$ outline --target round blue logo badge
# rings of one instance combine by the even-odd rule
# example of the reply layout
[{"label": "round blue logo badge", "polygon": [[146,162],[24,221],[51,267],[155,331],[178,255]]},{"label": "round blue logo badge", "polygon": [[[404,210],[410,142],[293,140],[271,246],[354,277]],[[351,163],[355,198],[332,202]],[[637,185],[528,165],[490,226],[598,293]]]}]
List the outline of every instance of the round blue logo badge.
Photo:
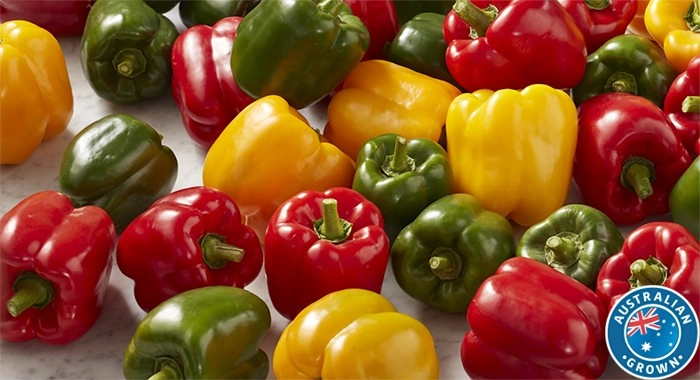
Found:
[{"label": "round blue logo badge", "polygon": [[686,298],[674,290],[661,286],[649,285],[633,289],[623,295],[610,311],[606,325],[606,342],[611,355],[620,368],[634,377],[645,379],[661,379],[671,377],[687,366],[698,348],[700,328],[697,315]]}]

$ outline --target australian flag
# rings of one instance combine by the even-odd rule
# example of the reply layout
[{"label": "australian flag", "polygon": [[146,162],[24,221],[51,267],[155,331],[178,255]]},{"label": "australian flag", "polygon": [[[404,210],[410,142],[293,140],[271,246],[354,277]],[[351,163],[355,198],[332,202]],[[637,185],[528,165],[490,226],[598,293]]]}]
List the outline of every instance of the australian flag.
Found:
[{"label": "australian flag", "polygon": [[629,337],[633,336],[638,332],[645,336],[650,330],[658,331],[662,328],[659,324],[659,317],[657,313],[655,307],[651,307],[645,312],[639,310],[630,320],[627,326],[627,336]]},{"label": "australian flag", "polygon": [[672,351],[678,343],[681,337],[680,327],[678,321],[668,310],[652,306],[647,306],[636,310],[633,315],[629,318],[626,327],[626,339],[630,348],[640,356],[648,359],[664,357]]}]

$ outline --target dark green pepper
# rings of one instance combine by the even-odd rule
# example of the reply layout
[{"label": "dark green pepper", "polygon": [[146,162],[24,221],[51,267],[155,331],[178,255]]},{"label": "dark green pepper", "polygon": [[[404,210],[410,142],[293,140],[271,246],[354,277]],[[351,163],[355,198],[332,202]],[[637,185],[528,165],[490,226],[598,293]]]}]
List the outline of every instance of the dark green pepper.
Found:
[{"label": "dark green pepper", "polygon": [[180,0],[145,0],[143,1],[152,8],[159,13],[163,14],[168,12],[173,9],[180,3]]},{"label": "dark green pepper", "polygon": [[688,229],[695,237],[696,239],[700,239],[700,156],[694,159],[690,166],[678,180],[672,189],[669,198],[669,203],[672,220]]},{"label": "dark green pepper", "polygon": [[259,0],[184,0],[180,2],[179,11],[179,15],[184,25],[188,28],[200,24],[211,26],[223,18],[234,16],[244,16],[256,6]]},{"label": "dark green pepper", "polygon": [[124,114],[114,114],[103,117],[89,125],[74,136],[65,151],[61,163],[58,188],[69,197],[76,206],[95,205],[104,209],[113,220],[118,231],[122,230],[137,216],[144,211],[156,200],[172,191],[177,176],[178,166],[177,160],[171,149],[161,144],[162,136],[147,123]]},{"label": "dark green pepper", "polygon": [[407,225],[428,205],[446,195],[450,194],[452,189],[452,171],[445,150],[437,143],[427,138],[419,138],[408,140],[396,134],[385,134],[369,140],[362,146],[358,154],[352,188],[360,193],[377,206],[384,217],[385,229],[391,241]]},{"label": "dark green pepper", "polygon": [[486,278],[494,274],[501,263],[514,255],[515,247],[514,232],[510,223],[501,215],[483,209],[476,198],[467,194],[457,193],[445,196],[429,205],[408,225],[401,231],[392,245],[391,260],[394,275],[398,284],[407,294],[416,299],[446,312],[462,313],[466,311],[477,289]]},{"label": "dark green pepper", "polygon": [[251,97],[256,98],[274,94],[285,98],[292,107],[299,109],[307,107],[330,93],[362,58],[369,45],[369,32],[363,23],[343,0],[263,0],[244,17],[237,30],[236,40],[231,53],[231,67],[238,86]]},{"label": "dark green pepper", "polygon": [[555,269],[573,278],[594,290],[597,276],[604,262],[612,255],[620,251],[623,245],[624,239],[620,231],[607,215],[592,207],[581,204],[568,204],[558,209],[541,222],[530,227],[523,233],[517,248],[516,255],[533,259],[546,264]]},{"label": "dark green pepper", "polygon": [[572,97],[577,106],[586,100],[596,95],[607,92],[623,92],[638,95],[648,99],[663,108],[664,98],[677,74],[668,62],[660,48],[647,38],[632,34],[624,34],[612,38],[587,57],[585,73],[578,85],[572,89]]},{"label": "dark green pepper", "polygon": [[126,379],[265,379],[269,371],[269,360],[265,352],[258,346],[271,327],[271,316],[267,304],[256,295],[244,289],[226,286],[210,286],[187,291],[171,297],[150,311],[139,324],[124,354],[123,373]]},{"label": "dark green pepper", "polygon": [[81,41],[81,54],[80,59],[83,72],[88,82],[96,94],[106,100],[118,103],[134,103],[169,93],[171,86],[171,49],[178,35],[177,27],[168,18],[157,12],[143,1],[117,0],[97,0],[90,10]]},{"label": "dark green pepper", "polygon": [[427,12],[445,15],[451,10],[455,2],[454,0],[394,0],[394,5],[396,10],[398,25],[403,25],[419,14]]}]

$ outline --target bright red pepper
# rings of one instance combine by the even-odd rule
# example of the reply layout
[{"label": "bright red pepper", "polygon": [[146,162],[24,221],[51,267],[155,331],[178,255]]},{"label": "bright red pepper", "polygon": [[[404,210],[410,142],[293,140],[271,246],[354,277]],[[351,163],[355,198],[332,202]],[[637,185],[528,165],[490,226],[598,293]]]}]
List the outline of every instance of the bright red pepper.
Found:
[{"label": "bright red pepper", "polygon": [[208,149],[234,117],[254,100],[240,89],[236,83],[230,65],[230,56],[237,29],[243,17],[234,16],[220,19],[213,26],[203,25],[196,25],[182,32],[175,41],[171,52],[172,72],[172,95],[180,111],[182,120],[188,135],[201,147]]},{"label": "bright red pepper", "polygon": [[[443,25],[443,36],[446,43],[449,43],[457,39],[466,39],[470,38],[470,34],[471,28],[464,19],[462,19],[452,8],[446,15]],[[509,4],[513,0],[471,0],[471,3],[480,8],[485,9],[491,5],[499,11]]]},{"label": "bright red pepper", "polygon": [[604,371],[609,357],[604,337],[604,329],[606,318],[606,308],[589,288],[564,274],[538,261],[522,257],[515,257],[504,262],[495,273],[480,285],[467,311],[467,318],[471,329],[464,337],[461,348],[462,364],[471,378],[530,378],[534,379],[599,378]]},{"label": "bright red pepper", "polygon": [[574,20],[557,1],[541,0],[514,0],[494,17],[493,12],[486,12],[475,6],[468,0],[456,0],[454,9],[471,26],[478,37],[474,39],[457,39],[449,42],[446,54],[446,62],[448,69],[457,82],[470,93],[480,89],[500,90],[505,88],[520,89],[532,84],[538,83],[561,89],[573,87],[580,81],[584,74],[586,65],[586,50],[584,37]]},{"label": "bright red pepper", "polygon": [[598,95],[583,102],[579,108],[579,130],[573,170],[573,178],[580,192],[583,202],[601,211],[617,224],[631,225],[640,222],[649,216],[669,213],[669,194],[675,183],[691,164],[691,159],[662,110],[648,99],[633,94],[610,92]]},{"label": "bright red pepper", "polygon": [[384,52],[385,45],[390,44],[398,33],[399,27],[396,11],[394,4],[394,0],[344,0],[350,7],[354,15],[358,17],[365,25],[369,31],[370,39],[369,47],[361,60],[380,59],[386,59]]},{"label": "bright red pepper", "polygon": [[671,85],[666,95],[664,102],[664,110],[671,121],[684,145],[693,157],[700,155],[700,54],[690,61],[686,70],[678,75]]},{"label": "bright red pepper", "polygon": [[331,292],[349,288],[360,288],[380,293],[389,256],[390,245],[384,229],[383,219],[380,210],[358,192],[349,188],[335,187],[322,192],[314,191],[304,191],[289,199],[279,207],[270,219],[265,236],[265,270],[270,298],[275,309],[283,316],[291,320],[305,307]]},{"label": "bright red pepper", "polygon": [[611,38],[625,33],[628,26],[636,14],[638,4],[636,0],[558,0],[573,18],[579,28],[583,33],[588,54],[592,53],[596,50]]},{"label": "bright red pepper", "polygon": [[8,20],[27,20],[45,29],[56,37],[65,36],[77,36],[83,33],[84,28],[90,8],[94,0],[0,0],[0,21],[4,22]]},{"label": "bright red pepper", "polygon": [[259,239],[251,228],[243,224],[241,214],[235,202],[226,194],[221,191],[201,186],[196,186],[176,191],[156,201],[150,208],[133,220],[121,234],[117,248],[117,263],[123,274],[134,280],[134,292],[137,303],[144,311],[148,311],[166,299],[188,290],[209,286],[222,285],[242,288],[252,282],[259,274],[262,268],[263,254]]},{"label": "bright red pepper", "polygon": [[9,341],[27,341],[35,338],[46,343],[60,345],[72,342],[84,335],[96,322],[102,310],[104,299],[112,268],[111,256],[117,243],[117,234],[112,220],[104,210],[96,206],[74,207],[67,195],[54,191],[42,191],[29,196],[17,204],[0,219],[0,299],[5,306],[0,313],[0,338]]}]

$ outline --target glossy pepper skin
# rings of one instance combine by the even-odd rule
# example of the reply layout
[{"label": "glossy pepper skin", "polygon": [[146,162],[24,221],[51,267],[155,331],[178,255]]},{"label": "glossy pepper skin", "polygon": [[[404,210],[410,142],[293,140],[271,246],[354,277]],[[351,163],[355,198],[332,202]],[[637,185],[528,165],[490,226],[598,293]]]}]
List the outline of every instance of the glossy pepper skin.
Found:
[{"label": "glossy pepper skin", "polygon": [[584,102],[579,108],[579,131],[574,164],[573,177],[584,203],[601,211],[617,224],[629,225],[637,223],[652,215],[662,215],[669,211],[669,194],[674,184],[690,165],[691,159],[662,110],[649,100],[637,95],[611,92],[598,95]]},{"label": "glossy pepper skin", "polygon": [[66,129],[72,117],[74,104],[72,89],[62,49],[58,41],[47,30],[27,21],[15,20],[0,24],[0,106],[0,164],[19,164],[29,158],[42,141],[54,138]]},{"label": "glossy pepper skin", "polygon": [[596,209],[582,204],[567,204],[557,210],[543,221],[527,229],[522,235],[517,246],[516,255],[533,259],[548,265],[594,290],[598,273],[605,260],[619,251],[622,246],[624,239],[618,227],[612,222],[608,216]]},{"label": "glossy pepper skin", "polygon": [[689,63],[686,70],[678,75],[671,84],[664,101],[663,108],[667,116],[672,123],[684,146],[693,157],[700,154],[700,54],[693,58]]},{"label": "glossy pepper skin", "polygon": [[453,192],[467,193],[476,197],[484,208],[506,217],[523,226],[530,226],[541,221],[563,205],[568,194],[577,138],[577,118],[576,109],[570,97],[564,92],[545,85],[538,84],[529,86],[521,91],[507,89],[494,92],[490,90],[481,90],[460,95],[451,103],[447,114],[446,133],[448,158],[453,165]]},{"label": "glossy pepper skin", "polygon": [[649,0],[637,0],[637,10],[633,18],[628,26],[628,32],[632,34],[638,35],[650,39],[652,39],[647,30],[645,24],[644,19],[644,15],[649,2]]},{"label": "glossy pepper skin", "polygon": [[457,313],[466,311],[477,289],[486,278],[494,274],[501,263],[514,256],[515,250],[514,232],[509,222],[501,215],[482,209],[477,199],[470,195],[461,193],[447,195],[429,205],[409,224],[399,234],[391,247],[391,262],[395,278],[399,286],[412,297],[445,312]]},{"label": "glossy pepper skin", "polygon": [[198,25],[190,27],[176,38],[171,54],[172,74],[172,95],[179,109],[185,129],[192,140],[204,149],[208,149],[234,117],[255,100],[240,89],[236,83],[230,68],[230,54],[236,35],[236,31],[243,17],[234,16],[221,19],[212,26]]},{"label": "glossy pepper skin", "polygon": [[271,95],[257,100],[236,116],[210,148],[206,156],[203,167],[203,185],[221,190],[235,200],[245,218],[245,223],[253,228],[257,235],[263,240],[269,219],[279,206],[291,197],[304,190],[322,190],[336,186],[351,187],[355,169],[354,161],[332,144],[324,141],[300,113],[279,96]]},{"label": "glossy pepper skin", "polygon": [[612,92],[620,92],[638,95],[650,100],[659,107],[663,106],[665,96],[677,75],[664,56],[662,51],[652,41],[640,36],[629,34],[614,37],[603,44],[600,48],[589,55],[586,62],[586,70],[582,80],[570,91],[577,107],[586,100],[603,93]]},{"label": "glossy pepper skin", "polygon": [[495,275],[491,276],[480,286],[467,312],[467,318],[471,329],[464,337],[461,348],[462,363],[470,378],[539,378],[564,379],[599,378],[606,368],[608,353],[604,337],[606,309],[593,291],[577,281],[535,260],[522,257],[514,257],[501,264]]},{"label": "glossy pepper skin", "polygon": [[301,109],[313,104],[331,92],[363,57],[369,45],[369,32],[361,20],[353,14],[349,6],[341,0],[262,0],[255,8],[245,16],[238,29],[238,35],[231,53],[231,67],[239,87],[253,98],[260,98],[269,95],[278,95],[286,99],[294,108]]},{"label": "glossy pepper skin", "polygon": [[421,322],[408,315],[397,312],[389,300],[380,294],[364,289],[345,289],[330,293],[302,310],[284,329],[276,346],[273,357],[273,371],[277,379],[387,378],[439,379],[439,363],[431,333]]},{"label": "glossy pepper skin", "polygon": [[134,292],[137,303],[145,311],[149,311],[168,298],[191,289],[217,285],[233,286],[243,288],[254,280],[261,271],[263,256],[259,239],[251,228],[243,224],[240,212],[234,201],[223,192],[200,186],[196,186],[179,190],[160,198],[147,210],[134,219],[121,234],[117,249],[117,263],[122,273],[134,281]]},{"label": "glossy pepper skin", "polygon": [[382,215],[379,209],[359,193],[349,188],[336,187],[321,191],[304,191],[290,198],[280,206],[270,219],[264,242],[264,266],[270,298],[275,309],[284,317],[293,320],[301,310],[331,292],[349,288],[360,288],[380,293],[386,268],[388,263],[390,246],[384,228]]},{"label": "glossy pepper skin", "polygon": [[370,39],[368,47],[362,59],[362,60],[379,59],[386,59],[385,45],[391,43],[397,35],[400,25],[397,18],[397,13],[394,4],[394,0],[343,0],[351,9],[353,14],[361,20],[368,30]]},{"label": "glossy pepper skin", "polygon": [[122,231],[133,219],[148,208],[153,202],[171,192],[177,176],[178,164],[176,157],[169,147],[162,145],[162,136],[147,123],[126,114],[111,114],[92,123],[75,135],[66,148],[61,163],[58,181],[59,190],[68,195],[76,205],[96,205],[106,210],[114,222],[118,232]]},{"label": "glossy pepper skin", "polygon": [[233,17],[243,17],[259,3],[259,0],[198,0],[194,1],[188,0],[180,2],[178,9],[181,21],[188,28],[198,25],[205,25],[212,26],[224,18]]},{"label": "glossy pepper skin", "polygon": [[413,1],[393,0],[394,6],[396,10],[397,18],[399,26],[403,25],[419,14],[427,12],[445,15],[450,11],[454,3],[454,0],[419,0]]},{"label": "glossy pepper skin", "polygon": [[117,242],[117,235],[112,221],[102,209],[92,206],[74,208],[69,198],[57,191],[42,191],[26,197],[0,218],[0,298],[2,305],[0,316],[0,336],[2,340],[19,342],[37,339],[48,344],[61,345],[73,342],[90,330],[100,316],[112,267],[111,256]]},{"label": "glossy pepper skin", "polygon": [[[454,9],[450,9],[446,15],[443,24],[443,37],[445,42],[449,43],[457,39],[470,39],[471,27]],[[471,0],[470,2],[474,5],[485,10],[490,7],[489,11],[495,12],[499,12],[513,0]]]},{"label": "glossy pepper skin", "polygon": [[693,234],[696,239],[700,239],[700,158],[696,157],[688,168],[678,180],[673,187],[669,196],[669,204],[672,220],[688,229]]},{"label": "glossy pepper skin", "polygon": [[265,379],[269,371],[269,360],[266,353],[259,347],[271,326],[270,310],[262,299],[247,290],[228,286],[208,286],[187,291],[171,297],[149,312],[137,327],[125,351],[123,358],[123,374],[126,379],[145,379],[155,375],[173,379]]},{"label": "glossy pepper skin", "polygon": [[680,0],[674,1],[650,0],[644,14],[645,25],[652,38],[662,47],[665,55],[675,71],[681,72],[686,70],[689,62],[700,53],[700,3],[696,0]]},{"label": "glossy pepper skin", "polygon": [[55,37],[70,36],[76,36],[82,34],[93,0],[33,0],[29,1],[25,0],[2,0],[0,3],[0,19],[4,21],[11,20],[26,20],[46,30]]},{"label": "glossy pepper skin", "polygon": [[636,14],[638,5],[637,0],[558,0],[572,17],[584,36],[587,52],[592,53],[610,39],[619,35],[625,34],[628,26]]},{"label": "glossy pepper skin", "polygon": [[[477,37],[453,40],[449,42],[446,54],[447,67],[454,78],[466,91],[473,92],[482,89],[498,90],[507,88],[512,89],[521,89],[533,84],[544,84],[557,88],[569,88],[575,86],[583,76],[586,63],[586,50],[584,37],[574,20],[557,1],[539,0],[515,0],[506,6],[496,15],[492,12],[486,12],[473,4],[468,0],[456,0],[454,9],[475,31]],[[555,50],[557,55],[548,54]],[[543,23],[550,26],[542,28]]]},{"label": "glossy pepper skin", "polygon": [[178,35],[177,27],[166,17],[157,12],[142,1],[97,0],[91,8],[80,44],[80,61],[84,75],[91,87],[98,96],[108,101],[118,103],[137,103],[146,99],[158,97],[167,93],[171,84],[171,49]]}]

